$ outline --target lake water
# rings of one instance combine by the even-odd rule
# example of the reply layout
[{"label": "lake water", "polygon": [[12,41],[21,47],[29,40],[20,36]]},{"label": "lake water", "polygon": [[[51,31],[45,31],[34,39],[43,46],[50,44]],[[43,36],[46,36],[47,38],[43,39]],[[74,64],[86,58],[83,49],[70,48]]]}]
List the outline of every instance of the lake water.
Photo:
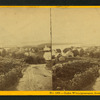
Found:
[{"label": "lake water", "polygon": [[65,44],[67,45],[52,45],[52,49],[54,50],[59,49],[64,50],[64,49],[72,46],[76,47],[80,47],[81,46],[77,44],[75,45],[76,44],[72,45],[73,44],[69,45]]},{"label": "lake water", "polygon": [[73,46],[74,47],[83,47],[81,48],[85,49],[91,46],[91,45],[78,44],[65,44],[67,45],[63,44],[65,45],[52,45],[52,50],[60,49],[63,50],[66,48],[69,48]]}]

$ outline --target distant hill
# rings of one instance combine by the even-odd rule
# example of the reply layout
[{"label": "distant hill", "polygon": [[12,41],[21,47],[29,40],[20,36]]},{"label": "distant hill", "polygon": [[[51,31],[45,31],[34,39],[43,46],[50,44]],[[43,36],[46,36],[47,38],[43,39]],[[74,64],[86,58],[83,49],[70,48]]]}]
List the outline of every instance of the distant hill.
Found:
[{"label": "distant hill", "polygon": [[79,43],[52,43],[52,45],[66,45],[77,44],[81,44]]},{"label": "distant hill", "polygon": [[45,47],[46,44],[48,47],[51,47],[51,44],[49,43],[44,43],[39,45],[38,46],[38,47],[43,48]]},{"label": "distant hill", "polygon": [[44,48],[46,44],[48,47],[51,47],[51,44],[49,43],[41,43],[43,44],[35,45],[27,45],[22,47],[27,48]]}]

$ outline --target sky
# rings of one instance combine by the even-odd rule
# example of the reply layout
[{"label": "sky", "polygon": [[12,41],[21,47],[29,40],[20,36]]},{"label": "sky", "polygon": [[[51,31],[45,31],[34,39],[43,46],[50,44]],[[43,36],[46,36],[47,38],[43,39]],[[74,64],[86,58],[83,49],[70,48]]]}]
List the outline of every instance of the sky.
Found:
[{"label": "sky", "polygon": [[0,46],[16,46],[31,45],[35,45],[43,43],[50,42],[50,11],[49,13],[50,9],[48,8],[0,8]]},{"label": "sky", "polygon": [[[35,45],[43,43],[46,43],[51,41],[50,30],[50,8],[0,8],[0,46],[16,46],[31,45]],[[100,8],[51,8],[52,29],[52,39],[53,43],[80,43],[87,44],[100,45]]]},{"label": "sky", "polygon": [[52,39],[53,43],[80,43],[87,44],[100,45],[100,8],[52,8],[52,33],[53,33],[52,35]]}]

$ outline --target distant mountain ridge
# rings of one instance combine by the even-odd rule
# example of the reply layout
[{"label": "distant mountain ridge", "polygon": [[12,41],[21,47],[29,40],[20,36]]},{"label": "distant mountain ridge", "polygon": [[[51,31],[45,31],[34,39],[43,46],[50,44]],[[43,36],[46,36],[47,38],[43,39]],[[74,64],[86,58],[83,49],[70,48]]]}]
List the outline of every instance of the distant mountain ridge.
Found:
[{"label": "distant mountain ridge", "polygon": [[45,45],[49,46],[50,48],[51,44],[52,43],[44,43],[36,45],[31,45],[21,46],[24,47],[28,47],[26,48],[33,47],[37,47],[41,48],[45,47]]},{"label": "distant mountain ridge", "polygon": [[83,44],[81,43],[52,43],[52,45],[66,45],[77,44]]},{"label": "distant mountain ridge", "polygon": [[74,45],[87,46],[100,46],[99,44],[95,44],[85,43],[52,43],[52,45]]}]

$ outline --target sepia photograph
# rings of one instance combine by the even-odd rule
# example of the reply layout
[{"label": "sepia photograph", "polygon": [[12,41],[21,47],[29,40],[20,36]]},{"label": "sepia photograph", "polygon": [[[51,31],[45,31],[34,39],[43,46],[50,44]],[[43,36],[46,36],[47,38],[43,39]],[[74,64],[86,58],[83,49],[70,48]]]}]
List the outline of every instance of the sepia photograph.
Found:
[{"label": "sepia photograph", "polygon": [[0,8],[0,91],[74,91],[100,91],[100,48],[100,8],[34,8],[28,7],[8,8]]},{"label": "sepia photograph", "polygon": [[14,7],[8,8],[4,7],[6,8],[0,8],[0,91],[47,91],[45,90],[49,91],[52,90],[52,75],[51,56],[51,45],[50,26],[50,9],[48,8],[31,8],[18,7],[12,8]]},{"label": "sepia photograph", "polygon": [[74,90],[79,91],[77,90],[84,91],[100,91],[100,8],[52,8],[51,14],[52,22],[52,64],[53,62],[52,69],[52,86],[53,90],[67,91],[71,90],[73,91]]}]

